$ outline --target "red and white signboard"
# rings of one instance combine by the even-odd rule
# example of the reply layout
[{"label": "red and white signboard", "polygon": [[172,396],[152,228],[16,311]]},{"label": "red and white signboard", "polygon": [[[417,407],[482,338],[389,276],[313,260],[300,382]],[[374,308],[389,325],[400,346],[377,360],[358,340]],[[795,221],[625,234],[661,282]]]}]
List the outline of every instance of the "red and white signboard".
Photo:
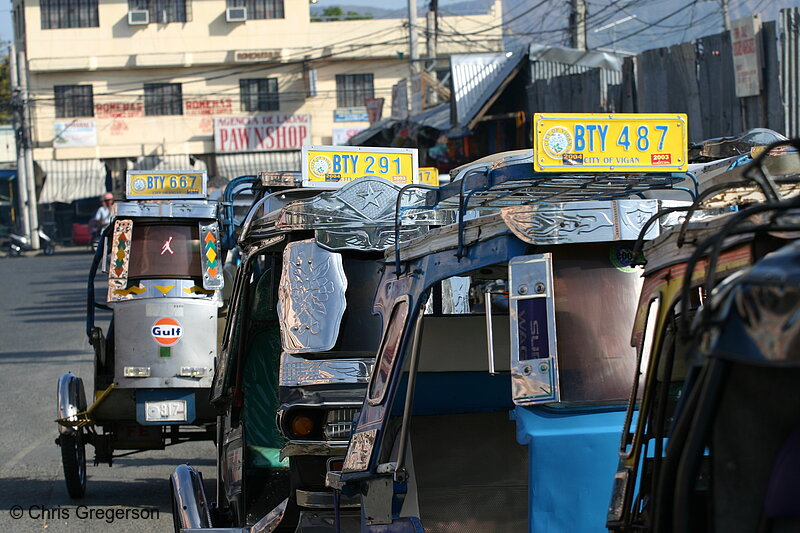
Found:
[{"label": "red and white signboard", "polygon": [[356,134],[365,129],[365,127],[347,127],[343,128],[332,128],[332,144],[337,146],[346,144],[348,140]]},{"label": "red and white signboard", "polygon": [[214,115],[229,114],[233,112],[233,100],[227,97],[212,99],[188,99],[184,100],[184,115]]},{"label": "red and white signboard", "polygon": [[737,97],[758,96],[761,91],[761,74],[760,37],[761,21],[759,15],[732,20],[730,32],[735,76],[735,91]]},{"label": "red and white signboard", "polygon": [[214,128],[215,148],[218,153],[229,153],[255,151],[286,150],[299,150],[304,145],[310,144],[311,138],[311,114],[294,114],[268,113],[258,115],[234,117],[219,117],[214,119]]},{"label": "red and white signboard", "polygon": [[98,103],[94,104],[95,118],[117,118],[140,117],[144,117],[144,106],[142,101],[133,101],[131,102],[108,102]]}]

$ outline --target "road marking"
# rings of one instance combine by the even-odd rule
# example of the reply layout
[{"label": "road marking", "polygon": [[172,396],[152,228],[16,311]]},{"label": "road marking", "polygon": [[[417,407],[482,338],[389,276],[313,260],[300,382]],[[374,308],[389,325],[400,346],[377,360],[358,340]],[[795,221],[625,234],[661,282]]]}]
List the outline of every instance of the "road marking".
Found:
[{"label": "road marking", "polygon": [[4,475],[6,474],[27,455],[37,447],[44,442],[46,437],[41,437],[30,444],[21,450],[15,455],[3,466],[2,471]]}]

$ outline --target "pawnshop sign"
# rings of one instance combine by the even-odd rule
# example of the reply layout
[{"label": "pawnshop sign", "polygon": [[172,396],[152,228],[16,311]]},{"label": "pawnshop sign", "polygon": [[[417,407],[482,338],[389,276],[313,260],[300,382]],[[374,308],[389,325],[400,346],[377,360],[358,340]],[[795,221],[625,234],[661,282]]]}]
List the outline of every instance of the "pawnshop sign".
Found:
[{"label": "pawnshop sign", "polygon": [[304,144],[310,144],[311,128],[311,116],[307,114],[294,114],[269,113],[249,116],[229,117],[218,117],[214,119],[214,127],[215,149],[217,153],[223,153],[278,150],[300,150]]}]

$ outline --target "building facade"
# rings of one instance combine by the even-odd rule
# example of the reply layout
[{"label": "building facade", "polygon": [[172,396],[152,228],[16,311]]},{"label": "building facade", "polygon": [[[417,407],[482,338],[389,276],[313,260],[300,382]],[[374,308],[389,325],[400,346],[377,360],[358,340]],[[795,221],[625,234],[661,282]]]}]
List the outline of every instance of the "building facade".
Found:
[{"label": "building facade", "polygon": [[[104,192],[111,183],[118,187],[126,169],[207,168],[210,175],[230,178],[263,170],[299,169],[299,148],[304,144],[337,144],[369,125],[365,104],[378,105],[382,97],[384,117],[392,110],[392,86],[409,75],[407,19],[356,20],[312,22],[306,0],[14,0],[15,40],[19,68],[27,68],[27,98],[34,160],[47,175],[39,203],[71,200]],[[447,56],[458,53],[497,51],[502,50],[502,5],[497,0],[484,15],[439,17],[436,67],[446,67]],[[417,34],[421,57],[425,57],[425,18],[419,16]]]}]

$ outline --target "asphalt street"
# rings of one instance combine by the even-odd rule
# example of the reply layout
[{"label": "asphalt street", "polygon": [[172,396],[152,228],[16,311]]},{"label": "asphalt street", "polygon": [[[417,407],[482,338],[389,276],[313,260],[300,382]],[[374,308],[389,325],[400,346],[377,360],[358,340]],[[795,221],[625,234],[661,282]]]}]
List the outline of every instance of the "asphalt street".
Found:
[{"label": "asphalt street", "polygon": [[[80,500],[71,500],[65,487],[59,448],[53,443],[58,431],[54,422],[57,378],[68,370],[83,378],[89,397],[92,389],[93,355],[85,334],[86,280],[92,257],[87,248],[58,249],[54,256],[30,255],[19,258],[0,257],[0,403],[3,407],[0,421],[0,529],[7,531],[103,531],[108,532],[173,531],[168,477],[176,465],[189,462],[203,473],[209,491],[215,484],[215,448],[212,442],[188,443],[117,459],[112,468],[107,465],[93,466],[94,448],[86,447],[88,476],[86,496]],[[99,295],[103,294],[102,275],[98,275]],[[111,314],[100,311],[104,324]],[[115,518],[126,513],[128,518]]]}]

